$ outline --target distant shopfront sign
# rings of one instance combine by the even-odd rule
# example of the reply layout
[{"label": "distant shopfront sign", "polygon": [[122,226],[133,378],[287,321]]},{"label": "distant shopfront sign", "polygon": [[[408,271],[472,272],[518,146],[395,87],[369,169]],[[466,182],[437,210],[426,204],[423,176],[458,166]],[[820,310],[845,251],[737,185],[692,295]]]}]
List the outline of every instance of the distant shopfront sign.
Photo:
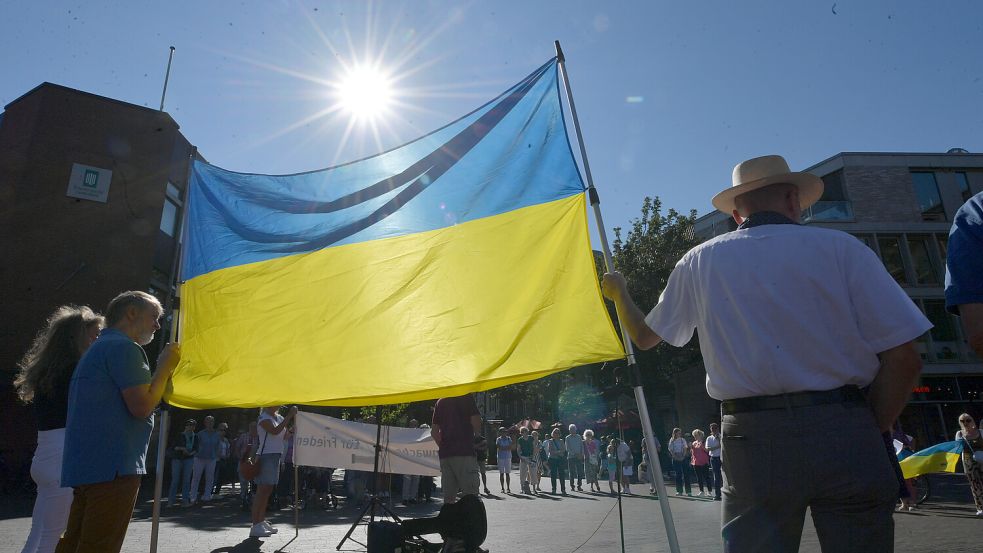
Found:
[{"label": "distant shopfront sign", "polygon": [[112,171],[105,169],[74,163],[66,195],[70,197],[106,203],[112,176]]}]

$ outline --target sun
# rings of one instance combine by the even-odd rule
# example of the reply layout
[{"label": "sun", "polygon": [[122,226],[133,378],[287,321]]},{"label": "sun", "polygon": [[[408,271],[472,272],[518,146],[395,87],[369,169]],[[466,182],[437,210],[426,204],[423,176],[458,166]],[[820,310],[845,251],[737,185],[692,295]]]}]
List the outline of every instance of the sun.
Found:
[{"label": "sun", "polygon": [[354,119],[363,120],[374,120],[387,113],[391,106],[393,99],[393,89],[391,79],[386,72],[377,67],[355,66],[346,72],[336,86],[336,92],[337,100],[341,108],[349,113]]}]

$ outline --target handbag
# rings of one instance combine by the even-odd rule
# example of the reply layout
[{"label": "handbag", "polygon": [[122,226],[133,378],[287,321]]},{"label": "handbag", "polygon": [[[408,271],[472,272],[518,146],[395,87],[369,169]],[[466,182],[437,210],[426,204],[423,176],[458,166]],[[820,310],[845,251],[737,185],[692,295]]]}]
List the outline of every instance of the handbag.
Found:
[{"label": "handbag", "polygon": [[265,436],[259,453],[254,452],[239,461],[239,470],[243,478],[248,481],[252,481],[259,475],[261,468],[261,463],[260,456],[265,448],[265,443],[267,436]]},{"label": "handbag", "polygon": [[963,434],[962,438],[966,445],[970,450],[972,458],[974,462],[983,464],[983,450],[974,450],[971,445],[969,439]]}]

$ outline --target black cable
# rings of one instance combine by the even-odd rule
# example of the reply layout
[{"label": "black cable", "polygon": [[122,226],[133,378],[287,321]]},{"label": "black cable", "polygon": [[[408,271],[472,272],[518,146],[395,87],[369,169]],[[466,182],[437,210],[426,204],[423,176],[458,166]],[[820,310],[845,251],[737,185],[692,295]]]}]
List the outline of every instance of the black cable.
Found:
[{"label": "black cable", "polygon": [[583,543],[573,550],[572,549],[571,553],[575,553],[587,544],[597,533],[600,530],[604,523],[613,511],[617,504],[613,504],[611,508],[603,518],[598,526],[587,539]]}]

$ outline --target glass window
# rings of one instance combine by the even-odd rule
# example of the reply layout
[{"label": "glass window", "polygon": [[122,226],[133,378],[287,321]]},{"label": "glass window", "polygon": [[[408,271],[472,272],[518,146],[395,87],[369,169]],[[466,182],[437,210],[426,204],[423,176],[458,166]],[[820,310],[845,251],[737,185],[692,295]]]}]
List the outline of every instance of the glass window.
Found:
[{"label": "glass window", "polygon": [[161,220],[160,226],[160,230],[169,236],[173,237],[176,226],[178,209],[177,205],[169,199],[165,198]]},{"label": "glass window", "polygon": [[944,212],[938,187],[934,173],[930,172],[911,172],[915,191],[918,201],[923,220],[944,220]]},{"label": "glass window", "polygon": [[824,191],[819,201],[847,201],[844,188],[843,171],[838,170],[820,178],[824,184]]},{"label": "glass window", "polygon": [[944,300],[924,300],[925,315],[934,326],[929,332],[932,340],[932,359],[936,361],[952,361],[960,359],[958,337],[956,328],[952,316],[946,312]]},{"label": "glass window", "polygon": [[878,243],[881,253],[881,257],[886,269],[893,278],[901,285],[907,285],[908,283],[906,278],[900,244],[900,240],[898,236],[879,236]]},{"label": "glass window", "polygon": [[972,195],[967,174],[964,172],[956,172],[955,175],[956,181],[960,191],[963,202],[967,201]]},{"label": "glass window", "polygon": [[937,241],[939,248],[940,255],[944,263],[947,257],[947,247],[948,235],[942,234],[936,235]]},{"label": "glass window", "polygon": [[977,402],[983,401],[983,377],[979,376],[958,376],[960,390],[962,399]]},{"label": "glass window", "polygon": [[806,216],[806,221],[826,221],[853,220],[852,204],[846,201],[817,201],[814,205],[810,207]]},{"label": "glass window", "polygon": [[944,376],[946,377],[923,377],[922,382],[922,386],[926,386],[930,389],[925,395],[925,399],[939,401],[951,401],[958,400],[958,389],[956,384],[955,377]]},{"label": "glass window", "polygon": [[172,200],[176,203],[181,204],[181,198],[179,189],[172,183],[168,180],[166,187],[166,196]]},{"label": "glass window", "polygon": [[929,250],[930,244],[930,235],[909,235],[908,238],[909,249],[914,270],[917,284],[922,285],[938,285],[940,281],[936,264],[933,260]]}]

